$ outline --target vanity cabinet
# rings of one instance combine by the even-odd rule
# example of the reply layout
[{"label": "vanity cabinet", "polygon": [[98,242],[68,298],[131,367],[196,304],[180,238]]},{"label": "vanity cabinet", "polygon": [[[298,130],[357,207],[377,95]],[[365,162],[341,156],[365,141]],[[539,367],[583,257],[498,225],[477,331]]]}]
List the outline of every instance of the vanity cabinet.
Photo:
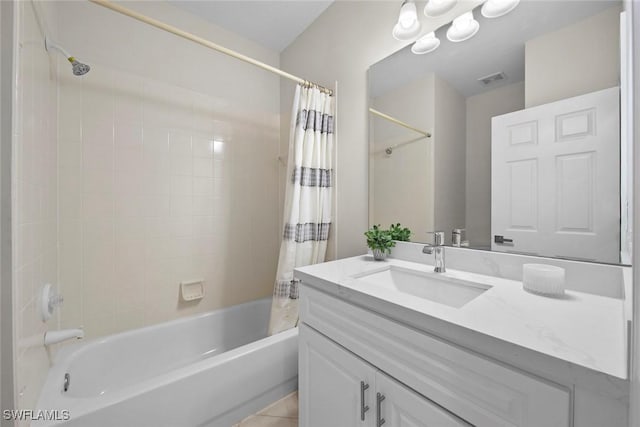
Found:
[{"label": "vanity cabinet", "polygon": [[440,427],[469,427],[467,423],[382,372],[352,353],[303,323],[300,327],[299,337],[300,377],[300,389],[305,390],[300,399],[300,424],[304,427],[319,427],[336,426],[347,427],[356,426],[379,427],[383,425],[390,426],[417,426],[432,425]]},{"label": "vanity cabinet", "polygon": [[[301,288],[299,362],[300,427],[359,426],[378,426],[376,413],[379,409],[387,427],[435,425],[439,426],[516,427],[572,427],[572,402],[570,389],[474,353],[308,286]],[[379,407],[376,400],[378,392],[384,398]],[[361,382],[368,386],[361,397]],[[360,412],[368,406],[363,419]]]}]

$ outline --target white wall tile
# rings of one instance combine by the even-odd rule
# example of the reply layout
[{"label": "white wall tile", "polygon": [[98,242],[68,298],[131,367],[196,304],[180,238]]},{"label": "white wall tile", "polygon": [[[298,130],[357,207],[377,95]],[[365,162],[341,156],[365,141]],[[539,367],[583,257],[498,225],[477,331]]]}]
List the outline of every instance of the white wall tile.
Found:
[{"label": "white wall tile", "polygon": [[169,163],[170,173],[176,175],[193,175],[193,161],[191,156],[179,155],[171,156]]},{"label": "white wall tile", "polygon": [[191,135],[183,132],[172,131],[169,134],[169,149],[171,156],[192,156]]},{"label": "white wall tile", "polygon": [[118,194],[127,193],[140,195],[144,193],[145,185],[145,176],[142,170],[138,168],[127,169],[126,166],[123,170],[116,166],[115,171],[115,180],[113,188],[114,193]]},{"label": "white wall tile", "polygon": [[171,186],[170,190],[172,195],[185,196],[189,196],[193,194],[193,176],[189,175],[172,175],[170,178],[171,182]]},{"label": "white wall tile", "polygon": [[[101,193],[95,193],[87,193],[83,194],[81,199],[82,207],[80,211],[83,219],[88,220],[96,220],[108,218],[114,215],[114,194],[105,192]],[[65,192],[61,192],[61,200]]]},{"label": "white wall tile", "polygon": [[114,132],[112,119],[108,119],[100,120],[96,118],[94,121],[87,121],[83,116],[82,123],[82,140],[84,145],[105,146],[113,145],[113,136]]},{"label": "white wall tile", "polygon": [[115,141],[118,147],[129,148],[141,148],[143,142],[142,123],[131,123],[122,119],[117,119],[115,129]]},{"label": "white wall tile", "polygon": [[[212,157],[214,148],[214,138],[202,137],[194,137],[192,141],[193,147],[193,155],[196,157]],[[220,145],[219,141],[216,145]]]},{"label": "white wall tile", "polygon": [[[21,30],[18,36],[16,113],[17,134],[14,140],[15,168],[12,190],[16,197],[12,215],[14,250],[13,268],[14,272],[13,288],[16,296],[14,300],[14,320],[16,327],[15,346],[17,357],[15,364],[18,395],[17,400],[19,409],[33,409],[49,366],[49,357],[42,343],[42,338],[47,326],[41,321],[37,309],[38,293],[46,282],[58,287],[58,199],[57,106],[56,61],[51,61],[43,46],[43,38],[34,14],[34,6],[49,10],[50,6],[27,2],[17,2],[16,6],[18,14],[18,26]],[[60,99],[60,106],[65,110],[60,119],[67,125],[65,137],[71,143],[68,149],[60,154],[67,171],[79,166],[80,157],[78,148],[80,132],[79,107],[73,103],[79,99],[76,91],[69,91],[68,96]],[[72,193],[60,202],[60,210],[68,212],[71,217],[79,208],[79,197],[78,186],[74,190],[70,172],[65,177]],[[57,317],[48,322],[54,329],[57,325]]]},{"label": "white wall tile", "polygon": [[213,168],[214,163],[212,159],[208,158],[195,157],[193,160],[193,172],[194,176],[203,177],[214,177]]},{"label": "white wall tile", "polygon": [[193,215],[193,197],[189,196],[177,195],[172,195],[170,201],[171,199],[171,216],[188,216]]},{"label": "white wall tile", "polygon": [[214,207],[214,200],[212,197],[200,196],[193,196],[193,215],[200,216],[212,216]]},{"label": "white wall tile", "polygon": [[194,196],[198,196],[213,197],[214,190],[215,184],[213,178],[205,177],[198,177],[193,177],[193,192]]},{"label": "white wall tile", "polygon": [[[139,212],[144,216],[148,217],[167,216],[171,215],[173,205],[172,204],[172,198],[167,194],[162,194],[160,195],[143,195],[140,199],[140,207]],[[190,198],[186,197],[184,206],[187,206],[186,202],[188,202]],[[180,216],[179,212],[177,216]]]},{"label": "white wall tile", "polygon": [[154,153],[159,154],[163,153],[168,155],[169,149],[169,134],[168,129],[160,127],[152,127],[148,126],[143,132],[143,142],[145,155],[151,155]]}]

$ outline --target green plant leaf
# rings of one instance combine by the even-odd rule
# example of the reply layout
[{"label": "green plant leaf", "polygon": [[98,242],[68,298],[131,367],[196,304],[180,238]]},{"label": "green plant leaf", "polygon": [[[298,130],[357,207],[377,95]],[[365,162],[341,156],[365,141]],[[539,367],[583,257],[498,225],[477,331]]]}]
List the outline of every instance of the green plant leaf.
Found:
[{"label": "green plant leaf", "polygon": [[409,228],[404,227],[399,223],[395,224],[392,224],[389,229],[389,232],[393,240],[402,241],[410,241],[411,232]]},{"label": "green plant leaf", "polygon": [[395,242],[390,233],[389,230],[385,230],[381,229],[379,224],[375,225],[366,232],[364,234],[367,239],[367,244],[370,249],[377,249],[385,251],[385,253],[389,253],[392,251],[390,249],[395,246]]}]

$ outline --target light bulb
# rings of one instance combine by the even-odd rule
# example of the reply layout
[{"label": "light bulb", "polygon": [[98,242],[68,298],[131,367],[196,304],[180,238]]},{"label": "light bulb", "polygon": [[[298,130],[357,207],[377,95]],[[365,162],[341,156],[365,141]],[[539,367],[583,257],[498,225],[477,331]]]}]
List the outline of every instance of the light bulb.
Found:
[{"label": "light bulb", "polygon": [[430,32],[416,41],[412,46],[411,51],[415,54],[425,54],[433,51],[438,48],[440,44],[440,40],[436,37],[434,32]]},{"label": "light bulb", "polygon": [[396,24],[393,29],[392,34],[395,39],[402,41],[408,41],[413,40],[419,35],[421,30],[421,24],[417,19],[410,28],[403,28],[400,23]]},{"label": "light bulb", "polygon": [[520,0],[489,0],[484,3],[481,9],[482,15],[487,18],[495,18],[506,15],[514,9],[519,4]]},{"label": "light bulb", "polygon": [[421,24],[417,17],[416,5],[413,0],[405,0],[401,7],[398,22],[394,27],[392,33],[393,37],[402,41],[414,40],[419,34],[421,30]]},{"label": "light bulb", "polygon": [[463,30],[467,28],[473,20],[473,17],[472,12],[467,12],[454,19],[453,24],[457,29]]},{"label": "light bulb", "polygon": [[417,20],[417,12],[415,2],[407,0],[402,4],[399,16],[398,22],[402,28],[407,29],[411,28]]},{"label": "light bulb", "polygon": [[467,40],[475,35],[479,29],[479,23],[474,19],[472,11],[469,11],[454,19],[452,24],[447,32],[447,38],[453,42],[459,42]]},{"label": "light bulb", "polygon": [[458,0],[429,0],[425,6],[424,10],[424,14],[429,17],[436,17],[444,14],[450,11],[456,4]]}]

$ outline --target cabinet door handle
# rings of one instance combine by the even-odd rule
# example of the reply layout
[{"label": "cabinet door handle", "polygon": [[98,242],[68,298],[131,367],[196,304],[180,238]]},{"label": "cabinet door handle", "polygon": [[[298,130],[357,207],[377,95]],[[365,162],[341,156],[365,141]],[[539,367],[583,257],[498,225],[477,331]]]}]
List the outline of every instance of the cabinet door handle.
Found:
[{"label": "cabinet door handle", "polygon": [[377,416],[376,423],[377,427],[381,427],[385,422],[385,418],[381,418],[381,405],[384,400],[385,400],[385,396],[381,393],[377,393],[376,418]]},{"label": "cabinet door handle", "polygon": [[365,406],[365,391],[369,388],[369,384],[365,384],[365,382],[361,380],[360,385],[360,389],[361,411],[361,420],[364,421],[365,419],[365,413],[369,410],[369,406]]}]

